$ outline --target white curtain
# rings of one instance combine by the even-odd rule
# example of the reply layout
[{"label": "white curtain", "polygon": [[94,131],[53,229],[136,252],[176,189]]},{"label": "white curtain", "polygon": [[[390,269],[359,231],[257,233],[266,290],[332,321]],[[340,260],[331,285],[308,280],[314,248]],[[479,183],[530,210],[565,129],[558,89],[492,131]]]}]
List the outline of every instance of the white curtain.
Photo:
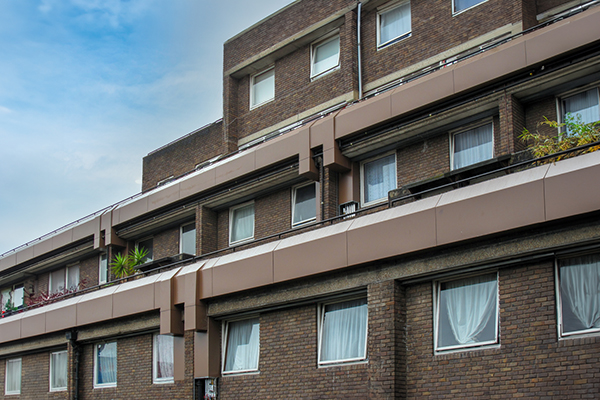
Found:
[{"label": "white curtain", "polygon": [[489,159],[493,158],[493,130],[492,123],[454,135],[454,169],[460,168],[480,162]]},{"label": "white curtain", "polygon": [[233,220],[231,225],[232,229],[231,236],[231,243],[236,242],[243,239],[252,238],[254,235],[254,203],[233,210],[232,215]]},{"label": "white curtain", "polygon": [[310,184],[310,185],[299,187],[295,189],[293,224],[295,224],[312,219],[316,217],[316,184]]},{"label": "white curtain", "polygon": [[561,261],[560,274],[560,285],[563,313],[565,313],[565,303],[567,303],[570,310],[577,320],[573,321],[563,318],[563,332],[569,332],[584,329],[600,328],[600,255],[590,255]]},{"label": "white curtain", "polygon": [[443,335],[448,335],[447,327],[440,323],[438,346],[454,342],[459,345],[463,345],[488,341],[495,339],[495,333],[485,337],[478,337],[486,327],[491,318],[495,318],[497,310],[497,280],[495,275],[484,275],[446,283],[444,288],[440,293],[442,304],[446,303],[447,320],[455,341],[449,340]]},{"label": "white curtain", "polygon": [[80,279],[79,267],[77,264],[76,266],[72,266],[68,268],[67,275],[68,282],[67,283],[67,289],[72,290],[77,290],[79,285]]},{"label": "white curtain", "polygon": [[6,308],[7,303],[12,303],[11,294],[11,290],[9,289],[5,289],[0,293],[1,303],[1,310],[5,310]]},{"label": "white curtain", "polygon": [[51,287],[51,293],[57,293],[62,291],[65,287],[65,269],[61,269],[51,273],[50,277]]},{"label": "white curtain", "polygon": [[6,394],[16,394],[20,393],[21,387],[21,371],[22,359],[13,359],[7,360],[6,367]]},{"label": "white curtain", "polygon": [[66,351],[60,351],[62,352],[51,353],[51,372],[52,370],[51,379],[51,388],[56,390],[57,389],[65,389],[67,386],[67,375],[68,355]]},{"label": "white curtain", "polygon": [[458,12],[473,6],[484,1],[485,0],[454,0],[454,12]]},{"label": "white curtain", "polygon": [[340,42],[339,36],[323,44],[314,47],[312,76],[318,75],[328,70],[337,66],[339,62]]},{"label": "white curtain", "polygon": [[395,159],[395,155],[393,154],[367,163],[363,164],[364,172],[364,202],[367,203],[378,200],[383,198],[387,198],[389,191],[396,188]]},{"label": "white curtain", "polygon": [[325,306],[322,327],[321,349],[320,362],[356,359],[365,357],[367,322],[367,303],[366,299],[359,299]]},{"label": "white curtain", "polygon": [[564,99],[563,102],[565,113],[571,113],[573,117],[577,120],[577,115],[581,116],[582,122],[587,123],[595,122],[600,120],[598,96],[598,91],[596,88],[589,90]]},{"label": "white curtain", "polygon": [[258,318],[254,318],[247,320],[230,322],[228,327],[227,350],[225,364],[225,371],[239,371],[254,370],[258,369],[259,343],[259,333],[260,327]]},{"label": "white curtain", "polygon": [[96,375],[97,384],[109,384],[117,382],[117,346],[116,342],[97,345],[97,377]]},{"label": "white curtain", "polygon": [[156,379],[166,379],[174,377],[174,341],[173,336],[167,335],[155,335],[155,363]]},{"label": "white curtain", "polygon": [[253,94],[252,105],[258,105],[274,98],[275,79],[274,68],[261,74],[254,76],[253,81]]},{"label": "white curtain", "polygon": [[380,44],[383,44],[407,33],[411,31],[411,25],[410,2],[409,2],[399,7],[395,8],[380,15]]}]

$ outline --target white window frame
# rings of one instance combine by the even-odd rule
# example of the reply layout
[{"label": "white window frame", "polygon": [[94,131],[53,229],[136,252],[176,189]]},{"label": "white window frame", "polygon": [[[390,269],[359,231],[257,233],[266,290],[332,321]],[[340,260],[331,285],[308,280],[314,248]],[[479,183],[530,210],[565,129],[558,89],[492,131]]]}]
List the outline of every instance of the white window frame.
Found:
[{"label": "white window frame", "polygon": [[194,244],[194,252],[192,253],[185,253],[188,254],[196,255],[196,249],[197,245],[196,244],[197,240],[196,233],[197,233],[195,220],[194,222],[185,223],[180,226],[180,228],[179,233],[180,231],[179,250],[180,254],[183,254],[183,236],[184,234],[183,229],[188,226],[193,225],[195,233],[194,235],[195,239]]},{"label": "white window frame", "polygon": [[593,328],[580,330],[576,331],[564,332],[563,315],[563,305],[560,282],[561,282],[560,265],[560,261],[566,259],[598,254],[596,253],[584,253],[582,254],[577,254],[566,257],[557,258],[555,261],[555,286],[557,313],[557,327],[559,339],[567,339],[585,336],[598,336],[600,333],[600,328]]},{"label": "white window frame", "polygon": [[[254,240],[255,230],[255,223],[256,213],[254,200],[247,202],[234,206],[229,209],[229,246],[233,245],[248,242]],[[251,236],[233,241],[232,242],[233,224],[233,218],[235,210],[249,206],[249,205],[253,205],[253,217],[252,232]]]},{"label": "white window frame", "polygon": [[[25,294],[24,288],[24,284],[17,284],[7,288],[6,288],[0,292],[0,311],[4,311],[9,297],[10,299],[11,305],[19,309],[25,306],[24,302]],[[19,288],[22,293],[20,300],[20,304],[16,305],[15,302],[16,293]]]},{"label": "white window frame", "polygon": [[[245,316],[242,318],[236,318],[227,320],[222,322],[222,330],[223,334],[222,339],[222,363],[221,361],[222,369],[222,374],[227,375],[257,373],[259,372],[260,360],[260,351],[261,347],[260,340],[260,315],[252,315],[250,316]],[[259,328],[258,347],[258,351],[256,363],[256,368],[253,368],[241,370],[226,370],[226,365],[227,355],[229,336],[229,326],[231,323],[249,320],[258,318],[259,322]]]},{"label": "white window frame", "polygon": [[[22,382],[22,359],[20,358],[17,358],[13,359],[8,359],[6,360],[5,369],[5,395],[19,395],[21,394]],[[18,389],[14,390],[8,390],[9,367],[9,363],[15,363],[18,362],[19,366],[19,385]]]},{"label": "white window frame", "polygon": [[[104,284],[108,282],[109,276],[108,254],[106,253],[101,253],[99,256],[99,269],[98,278],[99,284]],[[102,277],[103,273],[104,270],[105,278]]]},{"label": "white window frame", "polygon": [[[557,114],[557,121],[561,123],[565,123],[566,112],[563,101],[565,99],[587,91],[595,89],[597,97],[599,101],[598,107],[599,109],[599,115],[600,113],[600,87],[599,89],[600,82],[594,82],[594,83],[581,87],[565,92],[557,96],[556,100]],[[562,132],[565,132],[567,128],[563,127],[559,130]]]},{"label": "white window frame", "polygon": [[[410,37],[412,34],[412,12],[410,0],[404,0],[406,1],[401,1],[385,6],[378,10],[377,17],[377,50],[381,49]],[[407,3],[410,11],[410,29],[406,32],[399,35],[385,42],[381,43],[381,16],[398,8],[405,6]]]},{"label": "white window frame", "polygon": [[[270,67],[265,69],[250,76],[250,110],[257,108],[270,102],[275,99],[275,66]],[[254,103],[255,79],[265,74],[270,73],[268,72],[272,72],[273,76],[273,97],[269,98],[269,99],[259,103]]]},{"label": "white window frame", "polygon": [[[358,295],[356,296],[339,298],[324,302],[318,305],[318,319],[317,323],[318,327],[318,338],[317,359],[319,367],[325,367],[334,366],[342,364],[350,364],[366,362],[367,358],[368,338],[369,312],[368,314],[368,301],[366,295]],[[364,332],[365,337],[363,354],[358,357],[345,359],[321,361],[322,346],[324,325],[325,311],[326,306],[335,304],[339,304],[356,300],[364,300],[366,301],[367,311],[366,322]]]},{"label": "white window frame", "polygon": [[[459,128],[455,130],[449,131],[450,158],[450,169],[455,170],[469,167],[476,164],[493,159],[496,153],[495,144],[495,132],[494,128],[493,117],[491,117],[484,120],[481,120],[476,122]],[[466,132],[487,125],[491,125],[492,131],[492,156],[488,159],[479,161],[475,163],[465,166],[458,168],[454,168],[455,146],[455,136],[459,135]]]},{"label": "white window frame", "polygon": [[[337,30],[311,44],[310,51],[310,76],[311,80],[314,80],[330,73],[340,68],[341,52],[341,38],[339,34],[339,30]],[[315,73],[314,71],[315,55],[318,48],[338,38],[339,43],[337,61],[335,65],[319,73]]]},{"label": "white window frame", "polygon": [[[158,358],[158,337],[163,336],[170,337],[173,341],[172,345],[174,350],[174,340],[173,336],[167,335],[161,335],[156,332],[153,336],[153,357],[152,361],[153,381],[154,384],[165,384],[174,383],[174,376],[169,377],[165,377],[159,378],[158,375],[158,370],[157,366]],[[174,363],[174,354],[175,353],[171,354],[173,365]]]},{"label": "white window frame", "polygon": [[489,0],[482,0],[478,3],[469,7],[466,8],[459,11],[455,11],[455,0],[452,0],[452,15],[455,16],[460,14],[464,12],[472,9],[482,4],[487,2]]},{"label": "white window frame", "polygon": [[[318,212],[317,201],[318,198],[319,184],[318,182],[310,182],[294,186],[292,189],[292,221],[292,227],[296,227],[313,221],[316,221]],[[315,216],[298,222],[294,222],[296,209],[296,202],[297,190],[311,185],[315,185],[315,199],[314,197],[315,204]]]},{"label": "white window frame", "polygon": [[360,187],[361,207],[365,207],[386,202],[388,199],[388,195],[385,196],[378,199],[373,200],[369,202],[365,202],[366,195],[365,190],[365,172],[364,174],[365,165],[369,163],[389,156],[393,154],[394,156],[394,166],[393,170],[394,174],[394,187],[389,190],[397,189],[398,184],[397,181],[397,155],[395,149],[394,151],[385,153],[365,160],[360,163]]},{"label": "white window frame", "polygon": [[[486,273],[457,276],[447,279],[434,282],[433,289],[434,323],[434,351],[437,353],[442,353],[460,351],[466,351],[499,346],[499,314],[500,310],[499,303],[499,275],[498,271],[490,271]],[[449,282],[458,281],[469,278],[480,276],[490,275],[495,273],[496,277],[496,316],[494,328],[495,330],[495,336],[493,340],[461,345],[461,344],[442,347],[438,346],[439,338],[440,312],[441,284]]]},{"label": "white window frame", "polygon": [[78,290],[81,282],[80,267],[81,266],[77,263],[68,265],[63,268],[49,272],[49,292],[54,293],[59,293],[52,291],[53,281],[53,274],[57,272],[62,271],[63,279],[64,284],[63,291],[67,291],[71,289],[68,285],[69,281],[69,271],[73,268],[77,267],[78,271],[79,271],[78,276],[78,281],[76,291]]},{"label": "white window frame", "polygon": [[152,262],[154,259],[154,237],[152,236],[148,236],[140,239],[135,242],[135,247],[138,248],[140,243],[150,240],[152,240],[152,248],[151,257],[146,257],[146,263]]},{"label": "white window frame", "polygon": [[[66,391],[68,383],[68,357],[67,350],[61,350],[63,351],[52,352],[50,353],[49,382],[49,392],[55,392]],[[56,367],[53,361],[53,355],[58,355],[60,354],[65,354],[67,357],[67,363],[66,365],[67,369],[66,374],[67,380],[65,386],[53,387],[53,375],[55,371]]]},{"label": "white window frame", "polygon": [[[94,389],[117,387],[118,375],[118,345],[116,341],[110,341],[112,342],[99,343],[95,343],[93,349],[94,353],[93,378],[93,385]],[[102,383],[98,383],[98,370],[99,366],[98,361],[98,346],[104,344],[109,344],[111,343],[115,343],[117,359],[117,365],[115,369],[116,378],[114,382]]]}]

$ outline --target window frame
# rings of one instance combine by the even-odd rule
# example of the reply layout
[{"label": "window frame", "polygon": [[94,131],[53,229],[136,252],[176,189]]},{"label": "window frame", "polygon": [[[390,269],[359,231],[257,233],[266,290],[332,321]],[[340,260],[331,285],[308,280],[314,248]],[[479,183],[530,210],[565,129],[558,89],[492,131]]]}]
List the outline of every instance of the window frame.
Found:
[{"label": "window frame", "polygon": [[[449,132],[450,137],[449,141],[450,151],[449,149],[450,169],[451,171],[460,170],[458,169],[468,168],[483,162],[493,159],[496,153],[495,142],[495,133],[493,116],[485,119],[463,126],[457,129],[453,130]],[[491,151],[492,155],[489,159],[481,160],[476,162],[459,168],[455,168],[454,164],[455,158],[455,137],[460,134],[482,127],[487,125],[491,125],[492,135],[492,141],[491,139],[492,147]]]},{"label": "window frame", "polygon": [[154,254],[153,249],[154,251],[154,245],[153,241],[154,237],[152,236],[147,236],[140,239],[136,240],[135,244],[135,248],[138,248],[140,244],[140,243],[150,241],[151,239],[152,243],[152,251],[150,252],[151,256],[152,257],[146,257],[145,262],[145,263],[149,263],[153,261],[154,261]]},{"label": "window frame", "polygon": [[459,11],[455,11],[455,0],[452,0],[452,15],[455,16],[460,14],[464,12],[474,8],[482,4],[487,2],[489,0],[482,0],[478,3],[466,8]]},{"label": "window frame", "polygon": [[[229,208],[229,244],[230,246],[248,242],[254,240],[255,232],[255,222],[256,215],[255,204],[254,199],[250,201],[233,206]],[[232,242],[233,224],[233,220],[234,212],[239,209],[249,206],[252,205],[253,209],[253,215],[252,232],[251,236],[233,241]]]},{"label": "window frame", "polygon": [[365,165],[372,162],[380,159],[385,158],[393,154],[394,156],[394,166],[393,170],[394,174],[394,187],[386,192],[390,193],[389,191],[397,189],[398,185],[397,168],[397,154],[395,150],[384,153],[367,159],[360,162],[360,200],[361,208],[367,207],[378,204],[386,202],[388,199],[388,195],[368,202],[365,202]]},{"label": "window frame", "polygon": [[[249,109],[251,110],[255,109],[275,100],[275,66],[273,65],[264,69],[250,76],[250,92],[249,105],[250,103]],[[255,81],[256,78],[268,73],[272,71],[273,77],[273,96],[267,100],[259,103],[254,104],[253,101],[254,101]]]},{"label": "window frame", "polygon": [[[600,116],[600,82],[596,82],[580,87],[576,88],[572,90],[564,92],[556,96],[557,118],[558,123],[565,123],[567,113],[565,109],[564,103],[564,99],[566,99],[591,90],[595,90],[598,101],[598,113]],[[563,133],[566,132],[566,127],[562,127],[558,130]]]},{"label": "window frame", "polygon": [[[99,284],[104,284],[108,282],[109,278],[109,271],[108,254],[105,252],[99,255],[99,267],[98,280]],[[103,276],[103,271],[105,271],[105,277],[103,280],[102,274]]]},{"label": "window frame", "polygon": [[[95,389],[110,388],[117,387],[118,377],[118,346],[117,341],[111,341],[107,342],[99,343],[94,343],[94,349],[93,382],[93,388]],[[115,356],[116,360],[115,373],[115,381],[106,383],[98,383],[98,366],[99,368],[98,359],[98,345],[104,345],[109,344],[114,342],[115,346]]]},{"label": "window frame", "polygon": [[[341,62],[341,39],[339,30],[335,30],[327,35],[312,43],[310,47],[310,77],[311,81],[315,80],[330,73],[339,69]],[[319,73],[314,73],[315,60],[315,56],[318,48],[336,39],[338,40],[338,48],[337,61],[335,65]]]},{"label": "window frame", "polygon": [[[362,363],[367,362],[369,322],[368,301],[367,294],[361,294],[347,297],[332,299],[318,304],[317,317],[317,364],[319,368],[326,367]],[[345,303],[357,300],[363,300],[364,298],[367,311],[364,333],[365,337],[363,354],[359,357],[344,359],[321,361],[325,315],[326,314],[325,310],[326,306],[331,305]]]},{"label": "window frame", "polygon": [[[159,336],[170,337],[172,341],[172,346],[174,350],[174,340],[173,336],[169,335],[161,335],[158,333],[153,333],[153,341],[152,374],[153,384],[169,384],[174,383],[174,374],[170,377],[164,377],[160,378],[156,375],[158,375],[158,344],[157,346]],[[172,359],[171,360],[174,368],[174,351],[171,355]]]},{"label": "window frame", "polygon": [[[7,359],[5,365],[5,395],[19,395],[21,394],[22,384],[22,358],[14,358],[10,359]],[[18,361],[19,365],[19,385],[18,389],[14,390],[8,390],[9,367],[9,363],[16,362]]]},{"label": "window frame", "polygon": [[[67,350],[63,350],[50,353],[49,372],[49,392],[59,392],[67,390],[68,382],[68,355]],[[64,353],[67,357],[67,361],[66,368],[67,366],[66,375],[66,380],[67,384],[63,387],[53,387],[53,374],[56,368],[53,361],[53,355],[56,355]]]},{"label": "window frame", "polygon": [[196,223],[195,221],[191,222],[180,224],[180,228],[179,233],[180,231],[179,250],[180,254],[184,254],[183,244],[183,240],[184,234],[183,229],[188,226],[193,225],[194,229],[193,230],[195,231],[194,236],[195,240],[194,241],[194,252],[192,253],[184,253],[186,254],[190,254],[195,256],[197,251]]},{"label": "window frame", "polygon": [[[377,15],[377,50],[383,49],[388,46],[401,41],[411,36],[412,36],[412,11],[411,4],[410,0],[401,0],[385,6],[378,10]],[[410,29],[406,32],[399,35],[385,42],[381,43],[381,16],[398,8],[405,6],[407,3],[409,7],[410,19]]]},{"label": "window frame", "polygon": [[[78,262],[73,264],[67,265],[65,267],[49,272],[48,288],[50,293],[58,293],[62,292],[66,293],[70,291],[69,283],[70,273],[69,271],[76,267],[78,270],[78,278],[76,287],[74,291],[79,291],[79,285],[81,284],[80,265]],[[53,275],[62,271],[62,281],[64,285],[62,290],[54,291],[52,289],[53,284],[55,283],[54,280]]]},{"label": "window frame", "polygon": [[[259,373],[260,369],[260,352],[261,348],[260,331],[260,314],[253,314],[253,315],[230,319],[222,321],[222,333],[223,331],[221,347],[222,349],[221,372],[224,375],[247,374]],[[244,321],[253,319],[258,319],[258,347],[256,363],[256,368],[240,370],[226,370],[226,366],[229,337],[229,325],[232,323]]]},{"label": "window frame", "polygon": [[[317,220],[318,209],[317,204],[319,186],[319,182],[310,182],[301,184],[292,187],[292,200],[291,198],[292,203],[291,222],[291,226],[294,227],[300,226]],[[296,210],[296,202],[297,190],[311,185],[314,185],[315,189],[315,195],[314,199],[315,205],[315,216],[301,221],[295,222],[294,221],[295,214]]]},{"label": "window frame", "polygon": [[[500,345],[500,315],[499,317],[500,309],[499,300],[500,296],[499,273],[498,269],[474,274],[455,276],[445,279],[433,282],[433,304],[434,310],[433,314],[434,320],[434,353],[441,354],[450,352],[469,351],[485,348],[496,347]],[[484,341],[470,344],[460,344],[440,347],[438,344],[439,340],[440,320],[440,310],[441,288],[442,284],[450,282],[459,281],[470,278],[495,274],[496,280],[496,296],[495,309],[496,319],[494,325],[495,332],[493,340]]]}]

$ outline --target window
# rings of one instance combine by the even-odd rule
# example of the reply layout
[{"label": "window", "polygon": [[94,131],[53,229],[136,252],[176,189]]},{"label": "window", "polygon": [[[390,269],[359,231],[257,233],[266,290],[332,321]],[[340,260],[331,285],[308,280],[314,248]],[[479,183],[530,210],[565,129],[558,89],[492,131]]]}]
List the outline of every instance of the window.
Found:
[{"label": "window", "polygon": [[170,383],[174,382],[174,336],[154,334],[153,359],[153,383]]},{"label": "window", "polygon": [[228,322],[225,325],[225,336],[226,340],[223,346],[225,350],[224,354],[223,369],[223,373],[240,373],[244,372],[257,371],[258,367],[260,343],[260,328],[259,317],[254,318]]},{"label": "window", "polygon": [[436,333],[435,346],[437,351],[479,346],[497,343],[498,335],[498,300],[497,273],[484,275],[437,283]]},{"label": "window", "polygon": [[21,370],[22,362],[21,357],[17,359],[10,359],[6,361],[5,384],[5,395],[9,395],[20,394],[21,390]]},{"label": "window", "polygon": [[361,164],[361,202],[363,206],[374,204],[383,201],[387,198],[389,191],[396,188],[396,157],[394,153],[382,157],[366,161]]},{"label": "window", "polygon": [[65,349],[64,351],[54,352],[50,354],[50,391],[63,391],[67,390],[67,373],[68,357],[67,352]]},{"label": "window", "polygon": [[600,254],[593,254],[558,261],[558,296],[560,300],[559,315],[559,324],[561,336],[594,332],[600,331]]},{"label": "window", "polygon": [[475,6],[488,0],[453,0],[453,13],[458,13]]},{"label": "window", "polygon": [[101,255],[100,253],[99,264],[99,284],[107,283],[108,279],[108,260],[107,255],[106,253],[102,253]]},{"label": "window", "polygon": [[310,183],[310,184],[294,187],[292,193],[292,226],[296,226],[305,223],[316,220],[316,183]]},{"label": "window", "polygon": [[241,242],[253,239],[254,235],[254,202],[250,202],[234,207],[230,208],[230,237],[229,239],[230,245]]},{"label": "window", "polygon": [[315,78],[333,70],[339,66],[340,44],[340,39],[338,34],[311,45],[311,78]]},{"label": "window", "polygon": [[15,309],[23,308],[24,304],[24,288],[23,284],[18,284],[20,285],[15,285],[11,288],[4,289],[0,293],[1,311],[12,311]]},{"label": "window", "polygon": [[196,255],[196,228],[195,221],[181,226],[180,243],[180,253],[188,254],[192,255]]},{"label": "window", "polygon": [[151,238],[145,238],[136,242],[136,247],[139,249],[146,249],[147,251],[146,258],[146,262],[151,262],[153,259],[153,238],[149,237]]},{"label": "window", "polygon": [[378,13],[378,29],[377,33],[378,37],[378,47],[383,47],[398,41],[409,36],[411,32],[411,15],[410,2],[406,2],[399,5],[395,5],[387,8]]},{"label": "window", "polygon": [[115,387],[117,384],[117,342],[110,342],[108,343],[96,344],[94,354],[94,388],[111,387]]},{"label": "window", "polygon": [[319,319],[319,353],[318,360],[320,365],[324,365],[336,363],[358,361],[366,359],[367,319],[367,302],[366,298],[321,305]]},{"label": "window", "polygon": [[51,293],[58,293],[68,291],[75,291],[79,289],[80,278],[79,271],[79,265],[74,265],[58,270],[54,271],[50,273],[50,280],[49,284]]},{"label": "window", "polygon": [[274,99],[275,95],[275,71],[273,66],[269,69],[259,73],[251,77],[250,94],[250,108],[258,107]]},{"label": "window", "polygon": [[493,123],[491,122],[486,124],[467,130],[453,134],[451,142],[453,147],[452,154],[452,169],[458,169],[493,158]]},{"label": "window", "polygon": [[566,97],[562,98],[561,102],[562,114],[562,122],[565,122],[567,114],[571,114],[576,122],[580,117],[582,123],[592,123],[600,120],[600,114],[599,101],[598,88],[594,88]]}]

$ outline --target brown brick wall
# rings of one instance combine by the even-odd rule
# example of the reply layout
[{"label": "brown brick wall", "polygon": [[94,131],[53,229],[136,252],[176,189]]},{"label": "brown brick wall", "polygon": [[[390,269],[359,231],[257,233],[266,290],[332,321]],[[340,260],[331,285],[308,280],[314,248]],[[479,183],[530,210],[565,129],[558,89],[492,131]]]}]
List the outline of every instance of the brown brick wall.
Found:
[{"label": "brown brick wall", "polygon": [[544,116],[550,120],[557,121],[556,102],[556,98],[553,96],[549,96],[544,98],[537,100],[532,103],[525,105],[525,126],[529,131],[533,132],[537,131],[543,135],[552,136],[557,136],[557,130],[544,125],[539,125],[540,122],[544,121]]},{"label": "brown brick wall", "polygon": [[170,256],[176,255],[180,253],[179,245],[180,235],[180,227],[176,226],[163,231],[154,235],[153,238],[153,256],[154,260]]},{"label": "brown brick wall", "polygon": [[197,209],[196,218],[196,225],[197,255],[208,253],[217,250],[217,227],[218,223],[217,218],[218,213],[206,207],[199,206]]},{"label": "brown brick wall", "polygon": [[397,152],[397,165],[398,187],[440,175],[450,170],[449,157],[449,135],[446,133],[427,140],[423,142],[399,149]]},{"label": "brown brick wall", "polygon": [[150,154],[143,158],[142,192],[154,188],[158,182],[171,176],[176,177],[193,170],[197,164],[212,158],[220,154],[227,153],[223,140],[223,129],[222,122],[219,121],[209,125],[202,129],[189,135]]}]

